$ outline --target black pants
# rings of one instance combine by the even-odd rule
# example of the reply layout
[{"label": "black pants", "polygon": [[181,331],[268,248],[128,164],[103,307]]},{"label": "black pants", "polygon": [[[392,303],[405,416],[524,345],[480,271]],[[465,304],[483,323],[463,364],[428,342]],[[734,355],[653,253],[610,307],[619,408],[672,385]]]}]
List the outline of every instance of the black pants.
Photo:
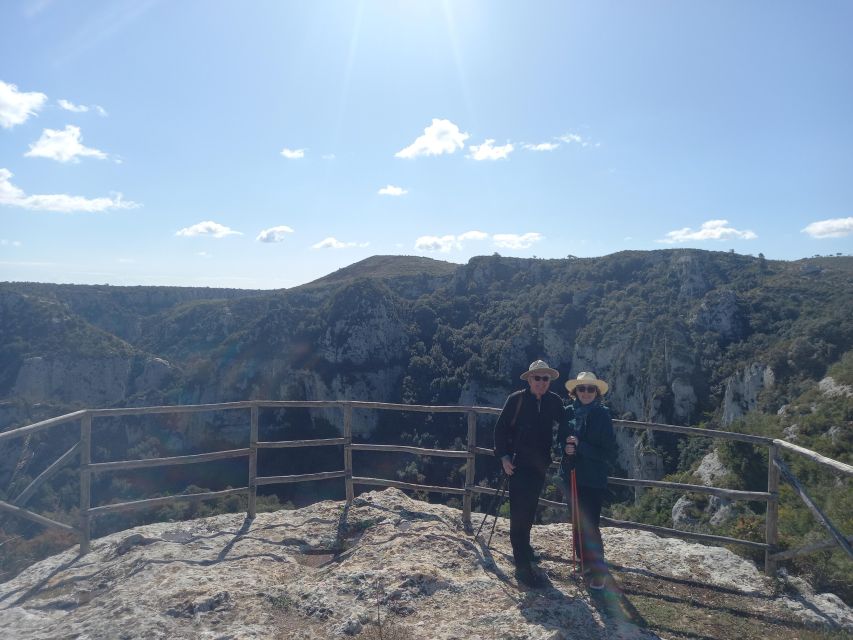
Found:
[{"label": "black pants", "polygon": [[[572,531],[574,546],[576,555],[582,557],[585,570],[590,570],[594,573],[603,573],[606,569],[603,552],[603,546],[600,529],[600,519],[602,507],[606,493],[606,489],[598,489],[579,485],[577,489],[578,495],[578,505],[580,520],[580,537],[577,530]],[[567,501],[571,507],[571,496]]]},{"label": "black pants", "polygon": [[532,467],[517,467],[509,480],[510,520],[510,540],[516,565],[523,564],[532,560],[532,548],[530,544],[530,535],[545,478],[545,474]]}]

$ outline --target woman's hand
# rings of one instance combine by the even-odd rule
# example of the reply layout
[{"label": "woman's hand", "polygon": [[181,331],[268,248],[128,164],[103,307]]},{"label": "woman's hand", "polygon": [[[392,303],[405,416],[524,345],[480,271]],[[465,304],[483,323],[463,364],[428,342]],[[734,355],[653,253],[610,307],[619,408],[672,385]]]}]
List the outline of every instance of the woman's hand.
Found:
[{"label": "woman's hand", "polygon": [[510,456],[503,456],[501,459],[502,464],[504,473],[509,476],[513,475],[515,467],[511,460]]},{"label": "woman's hand", "polygon": [[571,456],[575,455],[578,442],[577,438],[574,436],[569,436],[566,440],[567,443],[565,447],[565,454]]}]

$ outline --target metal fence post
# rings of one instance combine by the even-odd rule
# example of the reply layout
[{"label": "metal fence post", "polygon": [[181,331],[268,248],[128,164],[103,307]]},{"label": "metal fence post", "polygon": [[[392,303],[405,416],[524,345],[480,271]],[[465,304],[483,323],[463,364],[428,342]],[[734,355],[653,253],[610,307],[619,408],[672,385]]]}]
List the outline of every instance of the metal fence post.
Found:
[{"label": "metal fence post", "polygon": [[775,461],[779,455],[779,447],[775,444],[770,444],[768,454],[768,473],[767,492],[771,494],[771,498],[767,501],[765,540],[768,547],[765,553],[765,574],[772,577],[776,574],[777,561],[771,558],[777,552],[778,536],[778,506],[780,473]]},{"label": "metal fence post", "polygon": [[253,519],[256,515],[257,481],[258,421],[259,408],[255,401],[250,408],[250,441],[248,491],[248,503],[247,516]]},{"label": "metal fence post", "polygon": [[91,461],[91,439],[92,417],[88,412],[81,418],[80,455],[80,509],[79,518],[80,540],[80,555],[86,555],[90,550],[90,539],[91,533],[90,520],[91,494],[91,472],[89,468]]},{"label": "metal fence post", "polygon": [[476,445],[476,432],[477,416],[475,412],[471,411],[467,413],[467,456],[465,481],[463,503],[463,524],[467,527],[471,527],[471,519],[472,501],[473,493],[472,489],[475,479],[475,456],[474,449]]}]

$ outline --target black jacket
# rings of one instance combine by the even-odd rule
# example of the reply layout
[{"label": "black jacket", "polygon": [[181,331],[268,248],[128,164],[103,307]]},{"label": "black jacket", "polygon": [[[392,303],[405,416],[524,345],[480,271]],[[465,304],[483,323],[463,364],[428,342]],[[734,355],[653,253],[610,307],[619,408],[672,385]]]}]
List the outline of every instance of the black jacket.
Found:
[{"label": "black jacket", "polygon": [[[494,450],[496,457],[500,458],[505,455],[514,456],[514,464],[518,467],[531,467],[544,474],[551,463],[551,454],[555,430],[564,422],[564,413],[562,401],[558,395],[549,391],[538,400],[528,389],[510,394],[496,423],[494,433]],[[518,416],[513,426],[512,421],[518,409]],[[518,402],[522,403],[519,409]]]},{"label": "black jacket", "polygon": [[607,488],[607,478],[610,467],[615,460],[617,452],[617,446],[609,410],[604,406],[599,404],[594,407],[582,418],[576,417],[571,408],[566,411],[567,419],[561,425],[558,437],[558,443],[563,452],[568,435],[574,435],[578,440],[575,456],[563,455],[560,471],[561,476],[568,478],[571,465],[574,464],[578,486],[602,489]]}]

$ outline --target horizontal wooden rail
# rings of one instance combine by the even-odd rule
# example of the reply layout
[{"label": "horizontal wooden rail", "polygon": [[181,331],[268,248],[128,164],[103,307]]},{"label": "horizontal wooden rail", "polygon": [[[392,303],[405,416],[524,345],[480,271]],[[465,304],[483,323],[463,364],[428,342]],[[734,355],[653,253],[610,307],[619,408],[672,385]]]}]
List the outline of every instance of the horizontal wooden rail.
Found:
[{"label": "horizontal wooden rail", "polygon": [[377,478],[359,477],[354,476],[351,481],[355,484],[383,486],[416,491],[421,491],[435,493],[441,493],[457,495],[464,495],[465,491],[464,489],[448,487],[424,485]]},{"label": "horizontal wooden rail", "polygon": [[57,472],[75,456],[77,455],[80,448],[80,444],[78,440],[74,445],[30,483],[12,502],[18,506],[23,506],[41,485],[50,478]]},{"label": "horizontal wooden rail", "polygon": [[135,460],[115,461],[100,463],[92,463],[86,466],[91,471],[96,473],[100,472],[126,470],[141,468],[151,468],[165,466],[191,464],[248,456],[251,451],[248,447],[244,449],[226,450],[207,453],[181,456]]},{"label": "horizontal wooden rail", "polygon": [[615,419],[613,422],[614,426],[622,426],[635,429],[649,429],[695,436],[731,440],[744,442],[767,446],[773,442],[772,438],[764,437],[725,431],[672,425]]},{"label": "horizontal wooden rail", "polygon": [[839,532],[829,519],[807,493],[802,485],[788,467],[782,459],[774,458],[773,463],[779,470],[785,480],[788,481],[821,525],[825,527],[838,544],[847,554],[851,558],[853,558],[853,548],[841,532]]},{"label": "horizontal wooden rail", "polygon": [[263,401],[260,400],[252,402],[258,407],[263,409],[268,408],[339,408],[344,406],[345,401],[322,400],[310,401]]},{"label": "horizontal wooden rail", "polygon": [[767,550],[770,546],[765,543],[757,542],[722,536],[698,533],[628,521],[623,521],[605,517],[601,517],[601,523],[604,525],[619,528],[641,530],[658,534],[664,536],[693,539],[716,544],[731,544],[740,545],[762,550]]},{"label": "horizontal wooden rail", "polygon": [[35,513],[21,507],[0,501],[0,511],[10,513],[37,523],[43,526],[60,530],[72,533],[77,533],[77,529],[66,524],[58,522]]},{"label": "horizontal wooden rail", "polygon": [[252,407],[253,401],[239,401],[241,402],[217,403],[193,405],[172,405],[145,407],[125,408],[93,409],[89,411],[93,417],[109,417],[122,416],[145,415],[167,413],[192,413],[241,409],[246,409]]},{"label": "horizontal wooden rail", "polygon": [[332,438],[330,439],[311,439],[301,440],[279,441],[261,441],[257,442],[257,448],[263,448],[267,449],[276,448],[290,448],[320,446],[337,446],[346,444],[346,438]]},{"label": "horizontal wooden rail", "polygon": [[418,455],[454,458],[466,458],[469,452],[462,450],[430,449],[425,448],[401,445],[384,445],[364,444],[360,443],[351,445],[352,451],[370,451],[410,453]]},{"label": "horizontal wooden rail", "polygon": [[[775,561],[779,561],[786,560],[820,551],[831,549],[838,546],[838,542],[833,538],[829,538],[817,543],[815,543],[796,549],[787,550],[771,554],[770,558]],[[853,536],[846,536],[847,542],[853,544]]]},{"label": "horizontal wooden rail", "polygon": [[[694,539],[701,541],[728,544],[738,544],[764,550],[768,548],[768,544],[715,535],[690,532],[629,521],[617,520],[601,516],[602,525],[619,528],[643,530],[666,536]],[[566,502],[558,502],[541,498],[538,501],[539,506],[549,507],[559,509],[568,509]],[[472,486],[471,490],[476,493],[495,495],[499,492],[491,487]]]},{"label": "horizontal wooden rail", "polygon": [[355,401],[348,401],[345,403],[356,409],[396,410],[404,412],[445,413],[464,413],[473,412],[478,414],[491,415],[499,415],[502,410],[497,408],[456,405],[438,405],[434,406],[426,405],[413,405],[390,403],[373,402]]},{"label": "horizontal wooden rail", "polygon": [[78,419],[84,416],[89,411],[84,409],[22,427],[0,433],[0,441],[19,437],[49,428]]},{"label": "horizontal wooden rail", "polygon": [[267,476],[257,477],[256,484],[259,485],[282,484],[322,480],[345,477],[345,470],[315,473],[281,476]]},{"label": "horizontal wooden rail", "polygon": [[608,477],[609,484],[628,486],[640,486],[669,489],[684,491],[694,493],[701,493],[713,495],[723,498],[733,500],[768,501],[778,499],[774,495],[768,492],[756,492],[724,489],[710,486],[640,479],[632,479],[613,477]]},{"label": "horizontal wooden rail", "polygon": [[[768,501],[777,499],[773,495],[767,492],[754,492],[730,490],[707,486],[647,480],[629,479],[613,477],[608,477],[608,483],[627,486],[644,486],[680,490],[695,493],[704,493],[734,500]],[[470,487],[473,492],[495,494],[497,490],[487,487],[476,487]]]},{"label": "horizontal wooden rail", "polygon": [[90,508],[87,512],[92,516],[96,516],[108,513],[129,511],[170,504],[212,499],[216,499],[233,495],[248,494],[248,487],[243,487],[219,491],[174,495],[128,502],[111,504]]},{"label": "horizontal wooden rail", "polygon": [[472,451],[476,454],[483,455],[494,456],[494,452],[493,449],[489,449],[480,447],[472,447]]},{"label": "horizontal wooden rail", "polygon": [[814,462],[827,466],[836,471],[848,476],[853,476],[853,466],[832,459],[810,450],[785,441],[776,439],[773,443],[785,450],[799,454]]}]

